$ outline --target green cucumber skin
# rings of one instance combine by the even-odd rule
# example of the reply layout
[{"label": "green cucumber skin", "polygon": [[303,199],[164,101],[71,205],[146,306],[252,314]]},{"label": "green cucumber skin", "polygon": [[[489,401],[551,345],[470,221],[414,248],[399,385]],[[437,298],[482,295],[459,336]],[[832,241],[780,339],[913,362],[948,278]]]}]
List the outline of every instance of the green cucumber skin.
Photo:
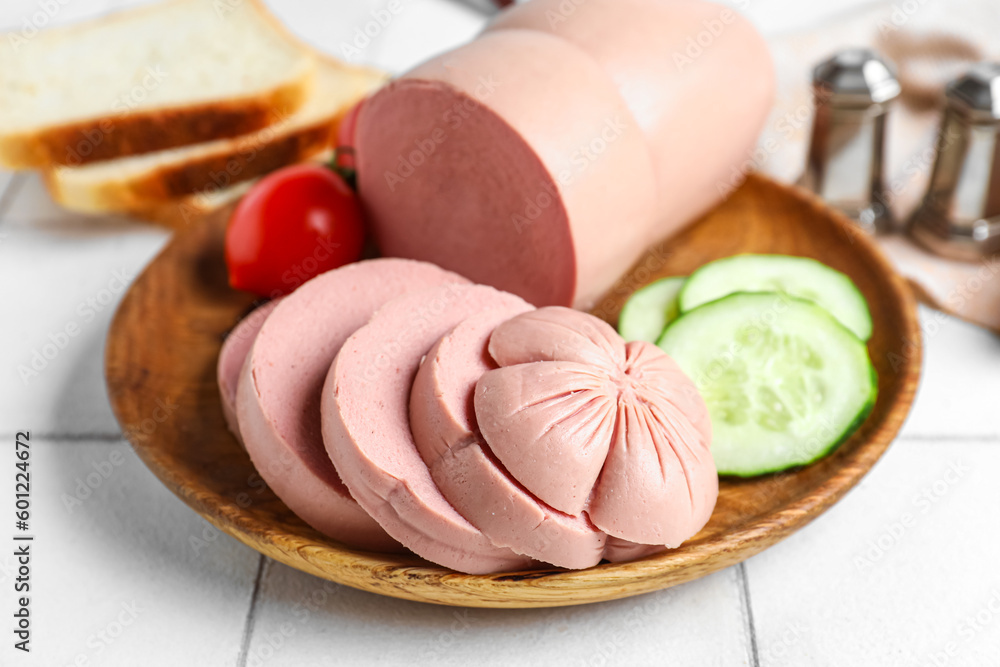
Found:
[{"label": "green cucumber skin", "polygon": [[[773,259],[778,261],[791,260],[790,265],[813,266],[821,273],[837,279],[842,285],[847,293],[853,293],[857,298],[857,311],[860,315],[860,320],[855,329],[848,325],[849,329],[864,342],[871,337],[873,325],[867,303],[862,293],[848,276],[816,260],[805,257],[786,255],[741,254],[709,262],[694,271],[683,287],[678,297],[678,305],[682,314],[712,301],[696,302],[692,294],[700,287],[700,279],[717,271],[726,270],[735,263],[737,268],[729,270],[740,272],[739,264],[749,261],[767,261]],[[729,293],[746,292],[767,292],[775,290],[742,289]],[[729,294],[722,294],[711,301],[723,298]],[[810,300],[800,295],[789,294],[801,299]]]},{"label": "green cucumber skin", "polygon": [[[794,302],[798,302],[823,313],[831,324],[864,347],[868,368],[867,378],[869,385],[866,397],[855,415],[838,435],[830,440],[828,445],[819,450],[807,460],[796,461],[786,464],[766,465],[749,469],[729,469],[717,464],[719,476],[747,479],[784,472],[805,467],[829,455],[852,436],[872,412],[876,403],[878,394],[878,376],[865,345],[853,331],[814,302],[783,293],[779,297]],[[709,306],[718,307],[723,302],[747,296],[763,296],[769,293],[749,292],[735,292],[686,312],[669,325],[657,342],[658,346],[672,356],[671,351],[664,346],[672,329],[681,326],[685,319],[698,314],[700,310]]]},{"label": "green cucumber skin", "polygon": [[854,420],[826,449],[808,461],[793,464],[786,466],[779,466],[761,469],[757,472],[745,472],[737,471],[725,472],[719,469],[718,473],[720,477],[731,477],[743,479],[749,479],[769,475],[774,475],[785,472],[797,470],[808,466],[830,455],[835,451],[855,433],[866,420],[873,410],[877,399],[877,375],[872,367],[872,389],[866,402]]},{"label": "green cucumber skin", "polygon": [[[837,437],[831,441],[830,445],[811,459],[786,466],[765,467],[757,472],[732,471],[728,472],[719,471],[720,477],[731,477],[743,479],[749,479],[767,475],[772,475],[804,468],[830,455],[835,451],[855,433],[873,412],[878,397],[878,376],[873,364],[869,364],[870,391],[864,403],[855,417]],[[838,320],[831,318],[840,326],[853,335],[857,336]]]},{"label": "green cucumber skin", "polygon": [[[669,324],[679,316],[679,293],[685,282],[687,277],[667,277],[652,282],[635,291],[628,299],[620,312],[618,326],[619,333],[628,341],[640,340],[655,343]],[[653,319],[646,310],[650,308],[658,308],[658,313],[654,317],[663,319],[662,326],[657,325],[659,329],[655,336],[649,337],[645,331],[638,331],[645,328],[641,324],[637,325],[633,322]],[[651,295],[653,298],[650,303],[644,303]],[[668,297],[665,301],[662,297],[665,292]]]}]

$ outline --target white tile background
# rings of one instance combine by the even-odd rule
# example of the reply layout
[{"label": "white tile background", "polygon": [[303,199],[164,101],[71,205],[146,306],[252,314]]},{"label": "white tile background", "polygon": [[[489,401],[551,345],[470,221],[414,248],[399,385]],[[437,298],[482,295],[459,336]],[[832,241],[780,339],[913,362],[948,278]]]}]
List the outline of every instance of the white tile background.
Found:
[{"label": "white tile background", "polygon": [[[152,227],[71,215],[52,205],[35,175],[0,173],[0,300],[7,314],[0,329],[0,438],[9,443],[17,429],[32,429],[36,541],[33,653],[27,657],[11,649],[12,557],[4,550],[0,563],[0,665],[286,665],[523,664],[721,666],[972,666],[1000,664],[1000,525],[995,471],[1000,465],[1000,340],[968,325],[922,309],[925,338],[924,379],[914,410],[898,441],[861,485],[832,510],[796,535],[744,564],[679,588],[639,598],[581,608],[538,611],[454,610],[387,599],[336,586],[271,562],[214,530],[161,486],[128,448],[106,402],[101,361],[107,326],[124,282],[133,279],[166,241],[168,233]],[[404,0],[405,11],[362,53],[362,60],[396,71],[476,33],[483,15],[450,0]],[[271,0],[277,12],[308,41],[334,53],[381,1]],[[805,12],[782,0],[742,4],[776,43],[790,30],[875,5],[889,11],[892,3],[828,3]],[[72,323],[80,329],[38,375],[22,381],[17,367],[30,365],[33,353]],[[102,13],[133,1],[59,1],[53,24]],[[3,0],[0,27],[18,29],[46,0]],[[0,498],[12,498],[12,475],[0,474]]]}]

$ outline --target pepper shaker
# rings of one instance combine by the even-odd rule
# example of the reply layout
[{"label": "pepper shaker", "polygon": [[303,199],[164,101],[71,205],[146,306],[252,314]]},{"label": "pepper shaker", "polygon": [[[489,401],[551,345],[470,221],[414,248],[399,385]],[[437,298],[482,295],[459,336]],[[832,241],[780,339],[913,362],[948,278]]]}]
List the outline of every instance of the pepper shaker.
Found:
[{"label": "pepper shaker", "polygon": [[882,232],[892,226],[892,216],[884,200],[884,154],[886,118],[892,101],[900,94],[900,86],[891,65],[871,49],[848,49],[837,53],[816,66],[813,72],[813,86],[815,113],[806,170],[799,183],[857,222],[861,228],[870,233]]},{"label": "pepper shaker", "polygon": [[968,73],[950,83],[946,89],[946,105],[937,140],[937,154],[927,191],[909,226],[910,235],[933,252],[953,258],[974,261],[1000,250],[1000,124],[1000,63],[981,63],[972,67]]}]

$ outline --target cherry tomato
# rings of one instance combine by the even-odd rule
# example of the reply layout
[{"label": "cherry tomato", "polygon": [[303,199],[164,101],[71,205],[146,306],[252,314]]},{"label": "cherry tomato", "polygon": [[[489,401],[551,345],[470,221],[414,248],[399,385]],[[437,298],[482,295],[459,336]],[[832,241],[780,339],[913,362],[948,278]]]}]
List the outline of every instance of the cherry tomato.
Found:
[{"label": "cherry tomato", "polygon": [[364,237],[362,214],[356,195],[345,183],[341,176],[325,166],[317,164],[300,164],[281,169],[265,177],[251,189],[234,210],[226,232],[225,253],[232,287],[272,298],[290,293],[305,281],[321,273],[360,259]]}]

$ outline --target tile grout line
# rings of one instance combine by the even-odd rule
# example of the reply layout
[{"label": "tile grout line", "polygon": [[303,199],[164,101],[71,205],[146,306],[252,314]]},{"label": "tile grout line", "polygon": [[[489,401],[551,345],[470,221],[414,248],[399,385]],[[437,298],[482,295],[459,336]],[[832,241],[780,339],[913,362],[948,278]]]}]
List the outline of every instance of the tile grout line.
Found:
[{"label": "tile grout line", "polygon": [[964,443],[982,443],[987,444],[1000,443],[1000,436],[995,434],[969,435],[922,434],[914,434],[897,437],[896,441],[903,443],[907,442],[928,443],[941,442]]},{"label": "tile grout line", "polygon": [[239,667],[246,667],[249,653],[250,644],[255,624],[255,617],[261,582],[269,561],[262,553],[259,557],[259,561],[246,619],[241,640],[241,644],[236,665]]},{"label": "tile grout line", "polygon": [[[32,438],[45,441],[64,442],[96,442],[109,443],[128,442],[123,433],[113,433],[109,432],[97,433],[64,433],[38,432],[31,429],[27,429],[30,433]],[[16,432],[11,432],[7,433],[0,433],[0,439],[9,440],[15,438]]]},{"label": "tile grout line", "polygon": [[745,625],[745,631],[749,638],[750,642],[750,649],[751,667],[760,667],[759,655],[756,629],[754,619],[748,581],[748,577],[744,560],[737,565],[737,574],[740,584],[740,596],[741,608],[743,612]]}]

